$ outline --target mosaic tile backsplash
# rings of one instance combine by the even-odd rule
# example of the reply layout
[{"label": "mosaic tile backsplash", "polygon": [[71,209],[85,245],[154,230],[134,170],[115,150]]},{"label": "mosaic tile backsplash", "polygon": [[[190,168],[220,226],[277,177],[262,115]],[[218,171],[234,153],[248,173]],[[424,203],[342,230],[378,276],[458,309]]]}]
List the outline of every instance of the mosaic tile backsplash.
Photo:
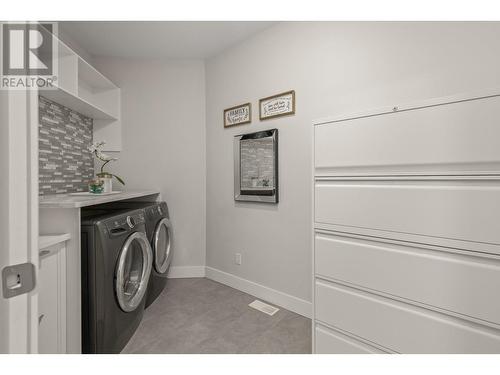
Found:
[{"label": "mosaic tile backsplash", "polygon": [[88,148],[92,142],[93,128],[93,120],[66,107],[40,96],[39,101],[39,194],[43,195],[86,191],[88,181],[94,177],[94,162],[93,157]]}]

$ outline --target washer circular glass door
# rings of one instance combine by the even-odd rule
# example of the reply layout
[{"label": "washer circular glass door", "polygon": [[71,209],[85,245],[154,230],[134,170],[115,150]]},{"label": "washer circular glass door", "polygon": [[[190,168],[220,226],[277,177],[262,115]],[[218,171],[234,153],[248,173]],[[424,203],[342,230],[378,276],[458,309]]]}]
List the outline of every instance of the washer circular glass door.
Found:
[{"label": "washer circular glass door", "polygon": [[154,266],[157,272],[162,274],[166,272],[170,263],[172,255],[172,227],[171,223],[167,218],[163,218],[157,225],[154,234],[153,244],[154,258]]},{"label": "washer circular glass door", "polygon": [[141,232],[133,232],[126,240],[120,253],[116,270],[116,281],[115,288],[118,302],[122,310],[126,312],[134,311],[140,304],[146,292],[152,265],[152,250],[145,234]]}]

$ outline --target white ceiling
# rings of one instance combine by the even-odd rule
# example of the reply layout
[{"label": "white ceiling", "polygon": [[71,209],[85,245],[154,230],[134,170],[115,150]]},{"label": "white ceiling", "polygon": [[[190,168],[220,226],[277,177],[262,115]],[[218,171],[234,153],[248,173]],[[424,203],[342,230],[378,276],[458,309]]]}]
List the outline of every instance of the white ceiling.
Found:
[{"label": "white ceiling", "polygon": [[127,58],[168,59],[205,59],[213,56],[268,27],[272,26],[276,22],[221,22],[168,21],[144,22],[85,22],[79,21],[77,22],[59,22],[60,32],[69,37],[92,56],[101,56]]}]

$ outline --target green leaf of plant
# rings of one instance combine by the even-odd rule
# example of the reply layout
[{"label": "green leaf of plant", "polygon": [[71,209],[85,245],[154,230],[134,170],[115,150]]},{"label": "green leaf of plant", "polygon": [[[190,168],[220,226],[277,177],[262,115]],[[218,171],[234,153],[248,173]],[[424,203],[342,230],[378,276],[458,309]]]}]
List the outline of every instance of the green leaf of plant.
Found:
[{"label": "green leaf of plant", "polygon": [[121,184],[125,186],[125,182],[118,176],[117,175],[113,175]]}]

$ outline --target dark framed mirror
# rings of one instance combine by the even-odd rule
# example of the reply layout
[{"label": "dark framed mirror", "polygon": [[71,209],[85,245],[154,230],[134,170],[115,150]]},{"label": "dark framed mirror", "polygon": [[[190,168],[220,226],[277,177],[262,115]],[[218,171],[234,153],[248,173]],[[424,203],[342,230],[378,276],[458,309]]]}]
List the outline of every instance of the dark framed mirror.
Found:
[{"label": "dark framed mirror", "polygon": [[238,201],[250,201],[272,203],[278,203],[279,199],[278,168],[278,129],[267,130],[235,136],[234,141],[234,199]]}]

